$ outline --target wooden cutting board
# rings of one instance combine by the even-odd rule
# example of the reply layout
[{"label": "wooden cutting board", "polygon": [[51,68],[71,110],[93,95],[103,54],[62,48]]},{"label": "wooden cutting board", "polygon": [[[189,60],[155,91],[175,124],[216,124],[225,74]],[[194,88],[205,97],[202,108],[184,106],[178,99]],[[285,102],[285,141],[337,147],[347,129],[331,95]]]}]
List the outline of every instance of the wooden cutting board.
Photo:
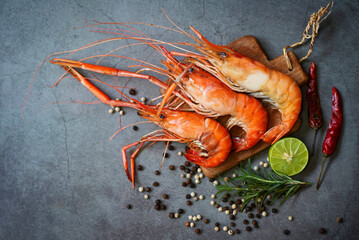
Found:
[{"label": "wooden cutting board", "polygon": [[[293,51],[287,52],[293,66],[293,70],[289,71],[283,54],[273,60],[269,60],[265,54],[254,36],[244,36],[228,45],[239,53],[258,61],[270,68],[281,72],[288,75],[296,81],[300,86],[306,83],[307,79],[307,75],[303,70]],[[228,159],[218,167],[212,168],[202,168],[205,175],[210,178],[216,177],[220,174],[227,171],[236,166],[241,162],[249,158],[270,146],[270,144],[261,141],[251,149],[235,153],[231,153]],[[278,124],[281,120],[281,115],[278,111],[271,108],[268,104],[264,104],[268,112],[269,120],[268,125],[268,129]],[[233,128],[230,132],[232,136],[240,136],[244,133],[238,128]],[[289,134],[290,134],[298,130],[301,124],[301,121],[298,117],[298,120]],[[217,119],[221,122],[225,121],[225,117]]]}]

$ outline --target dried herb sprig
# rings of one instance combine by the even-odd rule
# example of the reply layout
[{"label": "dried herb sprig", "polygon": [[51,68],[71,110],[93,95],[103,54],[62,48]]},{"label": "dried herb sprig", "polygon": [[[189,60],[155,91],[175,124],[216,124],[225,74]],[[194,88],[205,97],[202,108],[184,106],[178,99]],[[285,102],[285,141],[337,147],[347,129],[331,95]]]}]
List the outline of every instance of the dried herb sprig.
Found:
[{"label": "dried herb sprig", "polygon": [[244,169],[241,163],[239,170],[240,171],[236,171],[237,177],[230,179],[228,183],[221,178],[224,184],[216,186],[218,191],[216,195],[218,196],[221,195],[223,196],[228,193],[233,192],[232,196],[239,195],[244,201],[241,210],[252,200],[259,203],[261,207],[267,195],[271,194],[271,204],[273,204],[278,198],[283,197],[280,205],[284,203],[287,199],[297,192],[300,188],[304,186],[311,185],[312,183],[294,180],[290,177],[284,174],[275,172],[271,170],[269,171],[264,169],[263,173],[261,170],[255,171],[252,170],[250,160],[248,160],[248,167]]}]

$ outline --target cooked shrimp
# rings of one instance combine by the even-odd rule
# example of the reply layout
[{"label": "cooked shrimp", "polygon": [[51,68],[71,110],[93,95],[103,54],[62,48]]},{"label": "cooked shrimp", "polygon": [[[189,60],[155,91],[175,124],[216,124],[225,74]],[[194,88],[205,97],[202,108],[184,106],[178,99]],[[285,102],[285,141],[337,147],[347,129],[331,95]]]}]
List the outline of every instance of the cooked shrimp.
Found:
[{"label": "cooked shrimp", "polygon": [[[231,115],[226,125],[228,130],[235,126],[241,127],[245,132],[245,138],[233,137],[233,150],[236,152],[248,149],[252,147],[260,141],[260,137],[266,132],[268,119],[267,113],[260,102],[254,98],[247,95],[235,92],[215,77],[207,72],[195,66],[192,67],[188,64],[178,62],[164,47],[162,49],[168,61],[162,63],[167,66],[167,73],[170,78],[176,82],[181,89],[181,92],[173,91],[173,87],[170,87],[164,99],[163,104],[172,91],[179,97],[187,103],[197,112],[208,117],[214,117]],[[100,73],[118,76],[124,76],[147,79],[158,86],[166,89],[169,87],[158,79],[148,75],[137,73],[96,65],[64,59],[52,59],[52,63],[65,66],[80,68]],[[158,109],[158,115],[162,108],[163,103]]]},{"label": "cooked shrimp", "polygon": [[[129,180],[133,183],[133,187],[135,187],[135,157],[145,142],[172,141],[187,143],[188,148],[186,150],[185,156],[187,160],[204,167],[216,167],[226,160],[231,151],[232,145],[231,138],[227,130],[216,121],[193,112],[186,112],[173,110],[164,108],[159,116],[157,114],[157,106],[145,105],[134,99],[127,98],[134,101],[134,103],[117,100],[113,100],[74,69],[72,67],[62,66],[69,72],[102,102],[111,106],[128,107],[134,108],[138,110],[138,115],[149,120],[162,128],[162,130],[158,130],[145,136],[140,140],[125,146],[122,150],[122,155],[124,167]],[[126,149],[138,145],[137,149],[132,155],[130,159],[132,177],[128,169]]]},{"label": "cooked shrimp", "polygon": [[263,141],[273,143],[277,141],[290,131],[296,122],[301,110],[302,95],[299,87],[293,79],[286,75],[278,71],[271,69],[260,63],[254,60],[244,56],[236,52],[232,49],[226,46],[214,45],[201,35],[198,31],[191,27],[197,36],[196,42],[200,45],[196,47],[198,51],[205,55],[208,62],[203,61],[203,57],[200,61],[194,58],[189,58],[188,61],[192,62],[204,69],[213,74],[235,91],[243,92],[247,92],[256,97],[263,98],[268,101],[281,112],[281,122],[267,131],[261,138]]},{"label": "cooked shrimp", "polygon": [[164,47],[163,49],[167,57],[167,62],[162,61],[167,67],[171,79],[179,86],[183,93],[187,95],[197,105],[193,106],[200,112],[208,116],[216,117],[229,115],[230,117],[225,127],[229,130],[234,126],[240,126],[245,132],[245,138],[240,138],[237,137],[233,138],[233,150],[236,152],[248,149],[256,145],[267,129],[267,123],[268,119],[266,110],[258,100],[245,94],[235,92],[211,74],[198,67],[183,63],[177,61]]}]

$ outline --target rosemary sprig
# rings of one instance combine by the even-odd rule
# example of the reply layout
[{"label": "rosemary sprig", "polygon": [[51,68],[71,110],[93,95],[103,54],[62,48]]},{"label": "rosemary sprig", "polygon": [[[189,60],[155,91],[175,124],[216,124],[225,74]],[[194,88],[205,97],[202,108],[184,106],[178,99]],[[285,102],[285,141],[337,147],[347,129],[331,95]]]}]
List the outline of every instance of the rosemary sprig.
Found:
[{"label": "rosemary sprig", "polygon": [[[267,195],[271,194],[271,205],[279,198],[283,197],[280,205],[282,204],[302,187],[308,185],[313,184],[308,182],[303,182],[295,180],[286,175],[281,173],[277,173],[273,171],[267,171],[265,168],[263,172],[261,170],[253,171],[251,167],[250,159],[249,158],[247,169],[243,168],[241,163],[239,170],[235,172],[239,175],[237,177],[230,179],[228,183],[222,179],[224,185],[219,185],[215,187],[218,189],[217,196],[222,195],[221,200],[228,192],[233,192],[231,196],[240,195],[244,201],[242,205],[241,210],[252,200],[260,203],[261,208]],[[240,183],[236,183],[237,180]]]}]

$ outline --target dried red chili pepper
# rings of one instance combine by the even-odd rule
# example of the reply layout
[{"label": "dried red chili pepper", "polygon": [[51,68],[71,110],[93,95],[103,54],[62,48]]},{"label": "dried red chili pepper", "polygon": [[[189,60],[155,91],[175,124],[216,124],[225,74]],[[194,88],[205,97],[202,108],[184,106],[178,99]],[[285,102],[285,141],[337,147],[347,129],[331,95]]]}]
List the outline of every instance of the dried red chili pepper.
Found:
[{"label": "dried red chili pepper", "polygon": [[313,61],[310,67],[308,75],[308,79],[306,91],[306,96],[308,107],[308,119],[310,127],[315,129],[315,130],[311,151],[311,156],[313,156],[314,152],[314,147],[317,134],[317,130],[322,126],[323,122],[323,118],[320,103],[319,96],[317,88],[316,69],[315,63]]},{"label": "dried red chili pepper", "polygon": [[341,129],[343,116],[342,115],[342,101],[338,91],[335,87],[333,87],[332,92],[332,114],[329,126],[326,135],[325,139],[323,143],[323,147],[322,152],[323,152],[323,156],[320,173],[319,176],[317,183],[316,188],[318,191],[321,176],[324,165],[326,158],[332,154],[335,150],[337,145]]}]

